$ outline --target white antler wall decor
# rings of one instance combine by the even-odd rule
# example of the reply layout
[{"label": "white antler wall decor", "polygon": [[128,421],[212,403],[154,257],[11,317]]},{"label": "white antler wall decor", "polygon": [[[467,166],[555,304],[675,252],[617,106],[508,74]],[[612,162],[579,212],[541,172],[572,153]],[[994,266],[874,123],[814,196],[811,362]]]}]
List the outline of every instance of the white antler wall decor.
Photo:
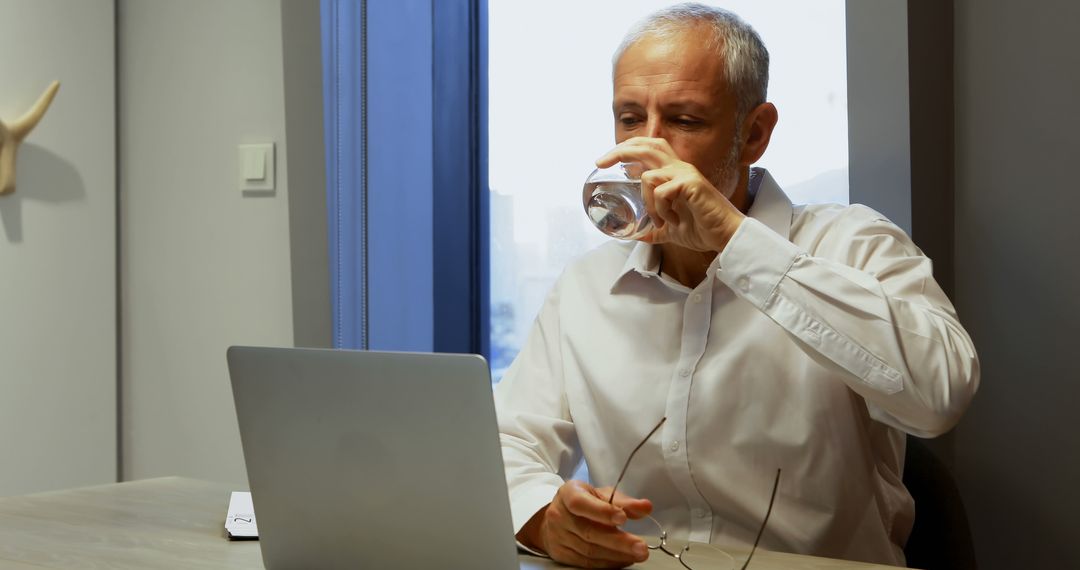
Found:
[{"label": "white antler wall decor", "polygon": [[0,196],[11,193],[15,190],[15,159],[18,146],[38,123],[45,113],[56,94],[60,85],[58,81],[53,81],[38,100],[30,111],[9,125],[0,118]]}]

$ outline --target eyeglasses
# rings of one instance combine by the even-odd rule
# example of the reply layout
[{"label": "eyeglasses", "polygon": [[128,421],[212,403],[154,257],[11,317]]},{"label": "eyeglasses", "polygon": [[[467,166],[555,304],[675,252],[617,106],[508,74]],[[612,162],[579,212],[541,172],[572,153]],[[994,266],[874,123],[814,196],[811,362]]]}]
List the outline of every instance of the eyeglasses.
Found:
[{"label": "eyeglasses", "polygon": [[[651,516],[647,516],[658,528],[658,537],[653,545],[647,541],[647,545],[650,550],[663,552],[679,561],[682,566],[688,570],[694,570],[692,564],[701,568],[714,566],[721,558],[729,560],[733,569],[736,560],[728,553],[711,545],[691,542],[686,544],[680,551],[676,552],[670,549],[667,542],[667,533],[659,522]],[[755,552],[764,531],[774,503],[782,470],[778,469],[776,475],[767,509],[750,552],[740,570],[746,570]],[[667,421],[665,416],[658,423],[641,441],[633,450],[627,459],[611,492],[608,503],[613,504],[616,489],[623,479],[633,458],[640,449],[659,429]]]}]

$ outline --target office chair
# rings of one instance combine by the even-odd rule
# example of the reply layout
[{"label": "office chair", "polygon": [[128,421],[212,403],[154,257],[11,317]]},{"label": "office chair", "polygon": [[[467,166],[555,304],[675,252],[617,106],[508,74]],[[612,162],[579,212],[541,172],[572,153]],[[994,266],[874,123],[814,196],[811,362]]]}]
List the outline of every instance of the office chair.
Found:
[{"label": "office chair", "polygon": [[949,471],[921,440],[908,435],[903,482],[914,499],[916,512],[913,527],[904,550],[909,567],[927,570],[973,570],[977,569],[974,548],[967,517],[958,489]]}]

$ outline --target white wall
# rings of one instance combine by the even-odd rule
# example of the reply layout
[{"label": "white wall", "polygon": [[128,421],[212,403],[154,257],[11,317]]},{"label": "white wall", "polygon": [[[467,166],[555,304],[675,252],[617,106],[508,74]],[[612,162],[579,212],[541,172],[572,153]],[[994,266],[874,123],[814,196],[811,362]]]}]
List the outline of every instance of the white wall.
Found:
[{"label": "white wall", "polygon": [[10,122],[28,110],[54,78],[63,83],[48,113],[22,146],[17,162],[17,189],[14,195],[0,196],[0,496],[115,481],[116,471],[116,429],[115,202],[114,23],[113,0],[0,0],[0,117]]},{"label": "white wall", "polygon": [[[246,480],[225,360],[225,349],[232,344],[293,345],[290,264],[280,4],[263,0],[198,1],[118,0],[121,183],[122,399],[123,478],[181,475],[241,483]],[[242,195],[236,184],[236,147],[240,142],[277,142],[277,192],[271,195]]]}]

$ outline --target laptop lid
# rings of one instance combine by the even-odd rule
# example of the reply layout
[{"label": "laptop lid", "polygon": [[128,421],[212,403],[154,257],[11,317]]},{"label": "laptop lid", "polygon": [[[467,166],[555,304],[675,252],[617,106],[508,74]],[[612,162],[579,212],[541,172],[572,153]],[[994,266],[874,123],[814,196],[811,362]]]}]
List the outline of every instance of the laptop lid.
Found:
[{"label": "laptop lid", "polygon": [[518,568],[488,366],[478,355],[398,353],[281,348],[230,347],[227,356],[251,492],[258,519],[262,552],[266,568],[338,567],[367,568]]}]

